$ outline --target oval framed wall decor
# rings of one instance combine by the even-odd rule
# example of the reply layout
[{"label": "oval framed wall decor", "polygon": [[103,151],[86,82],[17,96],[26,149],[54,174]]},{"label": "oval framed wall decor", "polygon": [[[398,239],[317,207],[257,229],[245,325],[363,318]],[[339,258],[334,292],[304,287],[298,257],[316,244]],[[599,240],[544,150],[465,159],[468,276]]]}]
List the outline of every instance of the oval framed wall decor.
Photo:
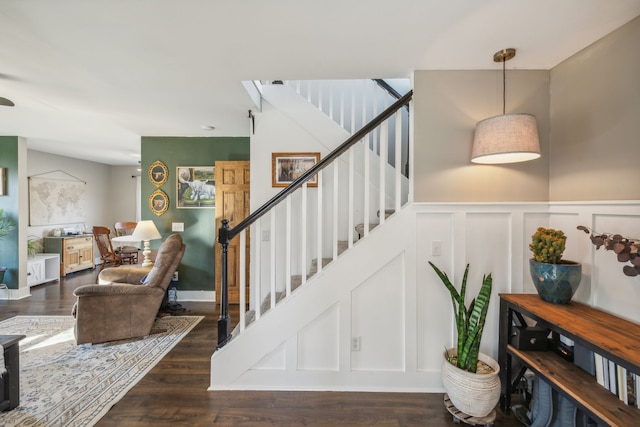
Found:
[{"label": "oval framed wall decor", "polygon": [[166,193],[160,189],[156,189],[149,197],[149,208],[155,215],[160,216],[166,212],[169,205],[169,201],[168,197]]},{"label": "oval framed wall decor", "polygon": [[157,187],[161,186],[167,182],[169,173],[168,174],[168,169],[164,163],[158,160],[149,167],[148,172],[148,176],[150,181]]}]

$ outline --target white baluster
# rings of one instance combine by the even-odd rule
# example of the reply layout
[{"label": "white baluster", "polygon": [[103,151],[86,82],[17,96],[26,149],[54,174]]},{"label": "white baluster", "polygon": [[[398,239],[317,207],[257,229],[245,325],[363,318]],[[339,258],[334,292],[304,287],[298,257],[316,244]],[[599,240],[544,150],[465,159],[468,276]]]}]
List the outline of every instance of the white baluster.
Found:
[{"label": "white baluster", "polygon": [[395,131],[395,166],[394,164],[395,172],[395,211],[398,212],[401,206],[402,171],[404,164],[402,160],[402,108],[396,112],[395,116],[396,120]]},{"label": "white baluster", "polygon": [[348,184],[349,188],[348,199],[348,247],[351,248],[354,242],[354,229],[355,225],[354,216],[355,215],[354,202],[355,197],[354,192],[354,163],[355,165],[354,156],[354,152],[356,145],[352,145],[348,151],[349,155],[348,164]]},{"label": "white baluster", "polygon": [[301,284],[304,285],[307,279],[306,275],[307,269],[307,224],[307,183],[305,182],[301,188],[301,247],[301,280],[302,280]]},{"label": "white baluster", "polygon": [[340,94],[340,109],[339,113],[340,121],[340,125],[344,130],[345,126],[345,89],[341,87]]},{"label": "white baluster", "polygon": [[270,211],[270,253],[270,295],[271,293],[270,304],[272,310],[275,307],[276,303],[276,246],[275,242],[276,230],[276,207],[273,207]]},{"label": "white baluster", "polygon": [[335,121],[334,116],[334,89],[335,91],[334,85],[330,84],[328,85],[329,93],[329,115],[330,119]]},{"label": "white baluster", "polygon": [[291,194],[286,199],[285,206],[286,210],[286,214],[285,245],[285,272],[284,270],[285,280],[286,294],[288,297],[291,293],[291,251],[292,222],[291,215],[292,217],[291,206]]},{"label": "white baluster", "polygon": [[239,293],[240,317],[239,321],[240,327],[240,333],[242,333],[246,326],[246,321],[245,317],[246,311],[246,252],[243,248],[246,248],[246,228],[240,232],[239,237],[240,252],[239,255],[239,287],[240,285]]},{"label": "white baluster", "polygon": [[383,224],[385,221],[385,211],[386,189],[386,181],[385,183],[386,175],[387,153],[387,142],[388,124],[388,120],[385,120],[380,127],[380,139],[379,137],[380,144],[379,167],[379,224]]},{"label": "white baluster", "polygon": [[[369,148],[368,143],[364,148],[363,152],[364,172],[364,183],[363,187],[364,195],[363,207],[364,221],[364,236],[367,236],[369,232],[369,224],[370,202],[370,163],[369,159],[371,150]],[[369,134],[364,138],[368,139]]]},{"label": "white baluster", "polygon": [[353,135],[356,131],[355,127],[356,125],[356,103],[355,105],[356,93],[355,86],[351,85],[351,123],[350,134]]},{"label": "white baluster", "polygon": [[367,87],[366,80],[363,81],[362,102],[362,106],[361,104],[362,112],[361,110],[362,119],[361,126],[358,128],[363,128],[368,121],[367,118],[367,93],[366,95]]},{"label": "white baluster", "polygon": [[[252,260],[252,265],[255,260],[254,282],[256,291],[253,296],[255,307],[255,317],[256,321],[260,318],[261,314],[261,302],[262,298],[261,281],[261,244],[254,244],[255,251],[254,260]],[[254,242],[259,242],[261,237],[261,225],[262,217],[254,223],[255,232],[254,237]]]},{"label": "white baluster", "polygon": [[319,170],[317,177],[317,209],[316,207],[317,215],[317,250],[316,248],[317,256],[317,264],[318,262],[317,271],[318,273],[322,271],[322,261],[323,253],[322,249],[323,237],[322,233],[323,229],[323,185],[322,181],[323,171]]},{"label": "white baluster", "polygon": [[332,258],[335,260],[338,256],[338,217],[339,211],[338,207],[339,201],[339,185],[338,187],[339,170],[338,166],[339,164],[339,160],[335,160],[332,165],[333,169],[333,232],[332,241],[333,253]]}]

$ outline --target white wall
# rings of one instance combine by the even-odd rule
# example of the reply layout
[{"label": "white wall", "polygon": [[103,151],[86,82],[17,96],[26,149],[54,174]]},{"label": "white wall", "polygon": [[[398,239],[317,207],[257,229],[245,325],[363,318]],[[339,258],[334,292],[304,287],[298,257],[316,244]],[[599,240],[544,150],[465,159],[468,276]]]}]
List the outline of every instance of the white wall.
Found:
[{"label": "white wall", "polygon": [[[469,263],[468,300],[478,292],[483,274],[492,273],[493,293],[481,350],[497,359],[498,339],[499,292],[535,293],[528,266],[530,237],[539,225],[562,228],[568,236],[566,258],[583,262],[583,279],[574,299],[640,323],[638,278],[625,277],[612,252],[596,251],[586,234],[576,229],[577,225],[597,224],[599,231],[623,232],[640,229],[640,202],[583,203],[507,203],[449,204],[417,203],[408,206],[325,269],[237,337],[212,356],[211,389],[292,389],[443,392],[440,374],[443,347],[455,344],[455,331],[449,294],[427,263],[431,261],[446,272],[458,288],[465,266]],[[433,241],[441,242],[442,255],[434,256],[431,252]],[[360,336],[361,351],[351,351],[351,340]]]},{"label": "white wall", "polygon": [[[561,228],[570,236],[565,258],[582,262],[584,266],[582,283],[574,299],[639,322],[637,278],[626,278],[612,253],[596,252],[587,235],[577,230],[576,225],[596,226],[597,230],[635,236],[640,228],[640,202],[606,202],[548,203],[548,159],[518,166],[474,168],[449,132],[471,134],[466,127],[443,120],[438,127],[450,145],[442,144],[433,151],[433,147],[423,146],[416,166],[435,161],[433,175],[416,183],[429,197],[462,198],[464,202],[421,203],[410,205],[304,285],[212,357],[211,389],[296,389],[392,391],[443,391],[440,376],[442,348],[455,344],[455,332],[449,295],[426,263],[431,260],[450,274],[455,283],[459,283],[466,264],[470,262],[469,293],[476,293],[483,274],[491,272],[494,279],[494,301],[491,305],[481,350],[496,358],[498,339],[498,293],[517,292],[535,293],[528,267],[530,236],[539,225]],[[537,92],[548,86],[548,72],[521,73],[522,88],[532,81]],[[452,80],[446,72],[422,74],[424,84],[429,78],[450,83],[468,77],[476,83],[477,72],[457,73]],[[541,109],[543,118],[548,105],[548,91],[531,104]],[[443,255],[433,257],[431,250],[433,241],[439,241]],[[352,338],[361,339],[361,351],[351,351]],[[542,125],[543,139],[548,138],[548,119]],[[512,199],[532,199],[528,202],[497,203]],[[468,201],[485,198],[497,200],[473,204]],[[414,120],[421,121],[426,111],[424,107]],[[461,112],[440,111],[458,118]],[[483,188],[481,194],[473,194],[477,186]],[[430,80],[425,86],[432,88],[437,86]],[[425,105],[416,100],[415,109]],[[548,139],[542,145],[548,152]],[[423,127],[423,132],[434,131],[428,127]]]},{"label": "white wall", "polygon": [[86,182],[86,192],[85,207],[86,217],[85,221],[75,224],[52,224],[44,226],[29,227],[29,234],[40,238],[50,235],[53,229],[63,227],[74,227],[80,230],[84,229],[90,231],[93,225],[102,225],[107,224],[111,217],[110,207],[111,201],[110,189],[111,185],[110,166],[103,164],[54,155],[37,151],[29,150],[27,163],[28,175],[30,177],[48,173],[60,171]]}]

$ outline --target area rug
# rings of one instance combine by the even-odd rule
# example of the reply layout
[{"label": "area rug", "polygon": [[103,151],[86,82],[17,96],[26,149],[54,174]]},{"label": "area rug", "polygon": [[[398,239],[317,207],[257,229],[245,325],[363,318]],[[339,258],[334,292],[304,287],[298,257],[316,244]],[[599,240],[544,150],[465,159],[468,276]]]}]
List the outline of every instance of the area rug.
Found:
[{"label": "area rug", "polygon": [[146,337],[95,345],[75,345],[73,331],[74,319],[69,316],[18,316],[0,322],[0,335],[27,335],[20,343],[20,406],[11,411],[0,413],[0,426],[92,426],[116,403],[204,317],[198,316],[167,316],[156,320],[154,328],[166,328],[166,332],[151,335]]}]

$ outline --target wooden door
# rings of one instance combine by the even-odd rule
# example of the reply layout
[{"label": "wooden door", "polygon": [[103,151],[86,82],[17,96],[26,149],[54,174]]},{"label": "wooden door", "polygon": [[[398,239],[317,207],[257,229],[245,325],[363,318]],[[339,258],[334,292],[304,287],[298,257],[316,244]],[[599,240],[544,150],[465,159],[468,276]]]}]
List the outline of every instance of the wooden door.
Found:
[{"label": "wooden door", "polygon": [[[230,228],[234,227],[250,214],[249,196],[250,190],[250,161],[216,161],[215,166],[216,208],[216,234],[223,219],[228,219]],[[239,248],[239,235],[230,242],[228,250],[228,296],[230,304],[239,304],[239,255],[241,250],[245,250],[246,282],[246,302],[249,303],[249,233],[247,228],[245,248]],[[221,246],[216,242],[215,259],[215,277],[216,301],[220,301]]]}]

